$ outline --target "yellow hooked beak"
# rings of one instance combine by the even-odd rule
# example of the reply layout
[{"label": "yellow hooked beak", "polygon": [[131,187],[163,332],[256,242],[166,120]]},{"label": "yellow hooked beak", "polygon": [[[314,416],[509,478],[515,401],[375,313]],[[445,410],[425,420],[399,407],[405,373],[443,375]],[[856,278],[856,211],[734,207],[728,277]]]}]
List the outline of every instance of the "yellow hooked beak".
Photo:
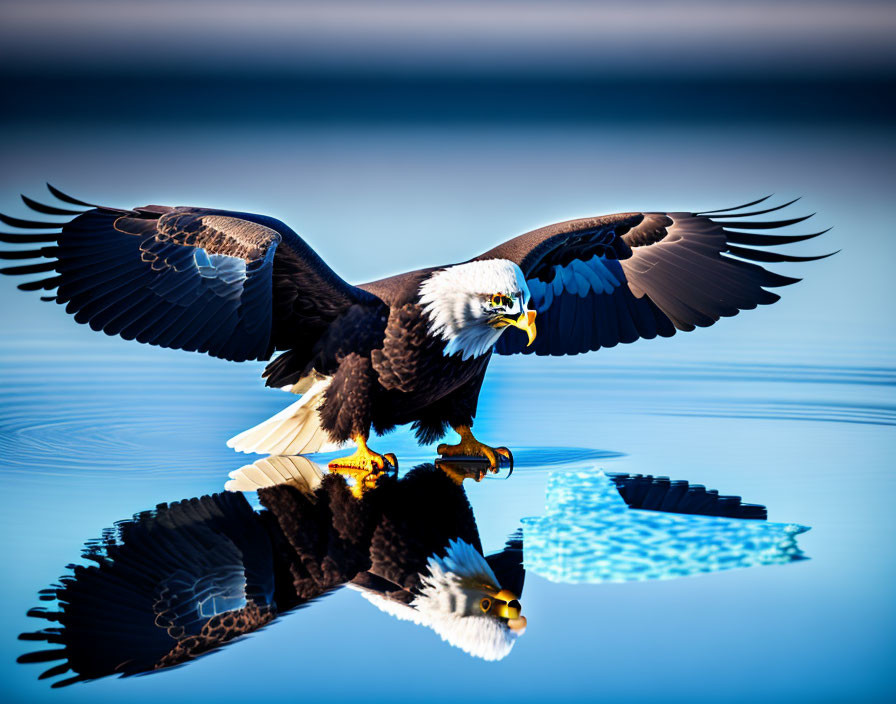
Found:
[{"label": "yellow hooked beak", "polygon": [[511,325],[525,331],[528,337],[527,347],[531,345],[535,339],[536,335],[536,327],[535,323],[536,311],[532,310],[525,310],[517,319],[510,322]]},{"label": "yellow hooked beak", "polygon": [[527,622],[525,617],[521,615],[521,607],[518,596],[506,588],[496,592],[487,592],[495,600],[489,611],[498,617],[507,619],[507,625],[511,630],[516,631],[520,636],[525,630]]}]

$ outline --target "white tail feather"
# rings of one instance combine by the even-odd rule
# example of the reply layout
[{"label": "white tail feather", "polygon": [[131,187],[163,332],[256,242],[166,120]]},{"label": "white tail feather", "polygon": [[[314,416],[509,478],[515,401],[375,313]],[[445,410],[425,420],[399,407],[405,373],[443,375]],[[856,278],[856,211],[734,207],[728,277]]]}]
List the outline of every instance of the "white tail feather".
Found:
[{"label": "white tail feather", "polygon": [[318,410],[324,398],[324,394],[330,383],[330,378],[321,378],[310,386],[299,400],[264,422],[231,438],[226,445],[240,452],[276,455],[293,455],[332,451],[338,449],[342,444],[332,442],[325,430],[321,427]]},{"label": "white tail feather", "polygon": [[300,456],[274,456],[261,459],[229,473],[230,480],[225,483],[226,491],[254,491],[260,488],[284,484],[292,485],[306,492],[313,492],[320,484],[323,473],[317,465],[307,458]]}]

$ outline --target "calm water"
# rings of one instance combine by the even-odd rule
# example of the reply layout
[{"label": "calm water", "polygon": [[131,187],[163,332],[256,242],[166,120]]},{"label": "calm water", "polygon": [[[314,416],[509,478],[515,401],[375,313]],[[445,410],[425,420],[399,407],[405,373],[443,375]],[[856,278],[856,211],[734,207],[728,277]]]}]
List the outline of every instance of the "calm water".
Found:
[{"label": "calm water", "polygon": [[[15,637],[36,624],[24,614],[101,530],[155,504],[219,491],[229,472],[247,461],[225,447],[226,438],[287,406],[291,398],[261,386],[259,365],[240,365],[103,338],[3,281],[0,446],[3,456],[0,519],[7,565],[0,591],[3,633],[0,666],[7,701],[176,701],[200,690],[220,701],[299,696],[308,700],[570,700],[587,696],[615,701],[890,700],[896,692],[896,607],[893,600],[896,479],[891,468],[896,430],[892,260],[896,253],[890,217],[895,140],[874,130],[754,128],[750,124],[722,129],[427,130],[331,131],[316,129],[151,129],[37,133],[11,130],[0,140],[2,211],[17,214],[16,192],[38,193],[46,179],[85,199],[125,205],[147,202],[201,204],[267,212],[292,223],[348,281],[361,281],[424,265],[460,260],[534,226],[571,217],[635,209],[698,209],[729,206],[775,191],[782,197],[805,194],[799,206],[832,232],[791,252],[843,251],[813,265],[778,265],[777,270],[806,278],[783,293],[782,302],[670,340],[645,341],[573,359],[498,359],[491,365],[476,426],[483,439],[513,447],[519,464],[510,481],[488,480],[467,488],[486,551],[497,550],[515,529],[547,515],[548,483],[583,470],[659,474],[696,482],[768,507],[770,522],[812,527],[797,540],[807,559],[671,579],[570,585],[529,571],[522,601],[530,626],[506,660],[486,664],[444,644],[429,630],[389,617],[346,589],[284,618],[264,631],[181,668],[145,678],[108,679],[51,692],[36,666],[15,665],[15,657],[29,648]],[[397,454],[404,470],[434,456],[401,429],[373,446]],[[139,166],[120,159],[129,152],[142,154]]]}]

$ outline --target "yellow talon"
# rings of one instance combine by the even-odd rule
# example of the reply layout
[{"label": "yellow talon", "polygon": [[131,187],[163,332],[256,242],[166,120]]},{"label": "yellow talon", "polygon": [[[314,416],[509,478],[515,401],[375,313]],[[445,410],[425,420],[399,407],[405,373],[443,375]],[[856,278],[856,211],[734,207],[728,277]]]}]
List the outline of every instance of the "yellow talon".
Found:
[{"label": "yellow talon", "polygon": [[[500,468],[500,457],[507,459],[512,467],[513,463],[513,458],[509,449],[505,447],[492,447],[479,442],[473,435],[470,426],[460,426],[454,429],[460,435],[461,441],[454,445],[442,444],[438,446],[437,451],[442,457],[485,457],[489,464],[487,470],[497,474]],[[452,466],[457,463],[439,463],[458,484],[466,477],[479,481],[484,477],[486,470],[479,469],[473,470]]]},{"label": "yellow talon", "polygon": [[328,465],[330,471],[352,478],[356,481],[350,488],[355,498],[361,498],[364,492],[376,486],[378,478],[390,471],[397,472],[398,464],[396,456],[392,453],[380,454],[373,451],[367,446],[366,439],[363,435],[357,435],[353,439],[357,445],[357,449],[352,455],[332,460]]}]

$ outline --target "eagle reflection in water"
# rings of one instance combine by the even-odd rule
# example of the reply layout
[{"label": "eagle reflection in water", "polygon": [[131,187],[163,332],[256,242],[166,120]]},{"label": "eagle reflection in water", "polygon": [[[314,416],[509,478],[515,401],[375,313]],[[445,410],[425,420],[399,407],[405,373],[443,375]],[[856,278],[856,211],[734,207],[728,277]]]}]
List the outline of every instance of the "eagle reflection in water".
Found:
[{"label": "eagle reflection in water", "polygon": [[86,546],[83,556],[94,565],[73,567],[73,572],[40,594],[43,600],[56,602],[54,609],[32,609],[28,614],[51,622],[50,627],[19,637],[59,647],[21,655],[19,662],[55,663],[41,677],[66,676],[53,682],[56,687],[115,674],[136,675],[182,664],[262,627],[287,612],[345,585],[358,591],[368,601],[389,614],[431,628],[447,642],[487,661],[505,658],[527,625],[519,600],[523,587],[522,538],[514,534],[501,552],[484,557],[476,522],[461,481],[427,463],[401,477],[382,477],[375,488],[356,498],[342,475],[330,474],[258,489],[263,511],[254,510],[241,492],[226,492],[162,505],[120,523]]},{"label": "eagle reflection in water", "polygon": [[[162,505],[120,523],[86,546],[84,557],[95,565],[79,566],[40,596],[57,604],[53,609],[32,609],[28,614],[58,624],[19,637],[53,646],[20,656],[19,662],[51,664],[40,678],[62,676],[53,687],[115,674],[125,676],[156,671],[184,663],[228,643],[333,590],[347,585],[385,613],[432,629],[446,642],[486,661],[506,658],[527,625],[520,601],[526,570],[554,582],[593,583],[672,578],[733,568],[785,563],[804,559],[795,538],[808,527],[767,522],[766,507],[696,485],[660,477],[563,470],[549,475],[545,516],[522,519],[523,531],[514,532],[501,552],[485,556],[471,506],[462,485],[465,478],[483,479],[482,463],[442,459],[419,466],[400,478],[386,474],[370,487],[351,485],[342,472],[325,473],[305,456],[268,457],[231,473],[226,492]],[[256,491],[263,510],[253,510],[242,491]]]}]

